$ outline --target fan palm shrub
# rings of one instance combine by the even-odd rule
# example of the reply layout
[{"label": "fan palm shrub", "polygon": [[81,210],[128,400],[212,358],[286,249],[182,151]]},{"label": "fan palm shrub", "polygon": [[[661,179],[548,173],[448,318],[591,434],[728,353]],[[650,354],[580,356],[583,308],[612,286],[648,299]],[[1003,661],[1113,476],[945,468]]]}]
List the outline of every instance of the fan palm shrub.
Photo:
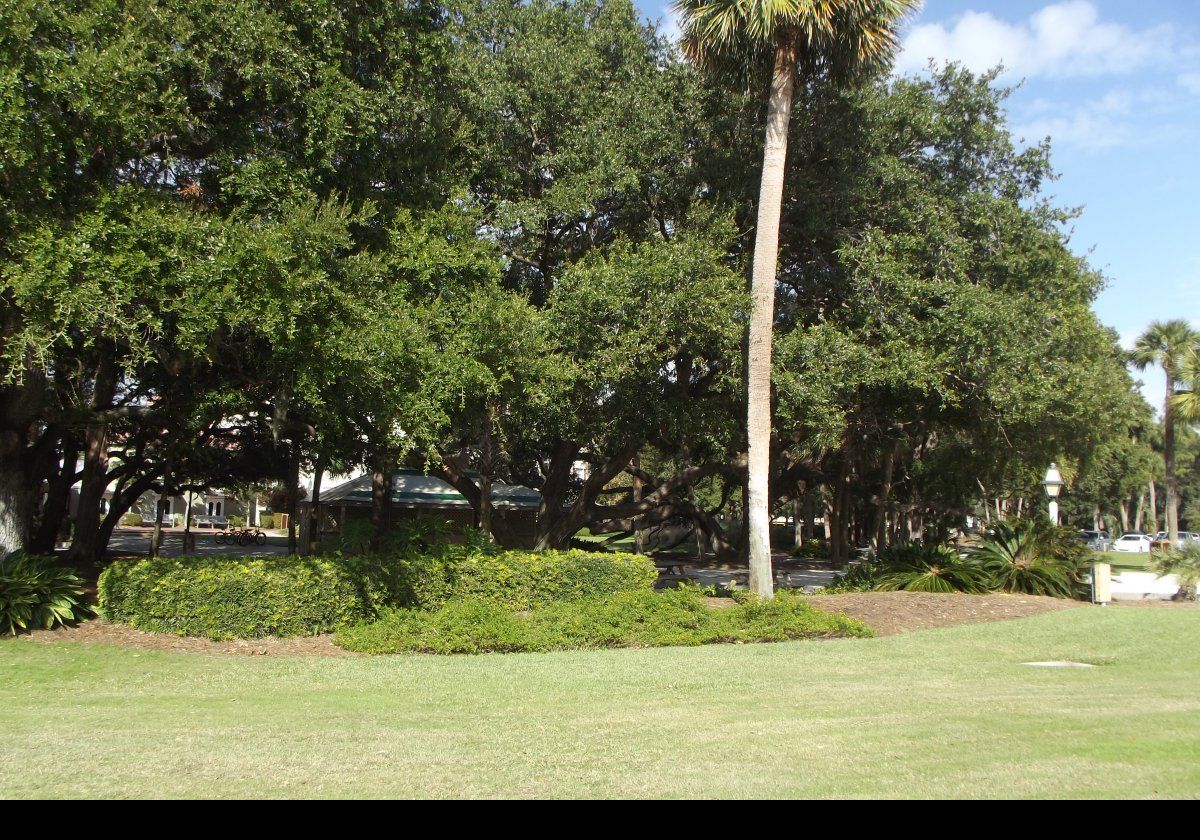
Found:
[{"label": "fan palm shrub", "polygon": [[1187,600],[1197,600],[1197,587],[1200,582],[1200,544],[1191,543],[1182,548],[1177,548],[1152,555],[1151,564],[1155,572],[1160,575],[1174,574],[1179,582],[1180,588],[1177,598]]},{"label": "fan palm shrub", "polygon": [[883,553],[880,559],[882,570],[876,579],[875,589],[882,591],[908,591],[938,593],[952,593],[956,592],[977,593],[985,591],[988,587],[988,575],[976,564],[960,557],[953,549],[944,546],[913,544],[893,548]]},{"label": "fan palm shrub", "polygon": [[79,620],[92,613],[83,601],[83,582],[70,570],[55,566],[53,558],[15,552],[0,560],[0,630],[13,635],[33,629],[45,629]]}]

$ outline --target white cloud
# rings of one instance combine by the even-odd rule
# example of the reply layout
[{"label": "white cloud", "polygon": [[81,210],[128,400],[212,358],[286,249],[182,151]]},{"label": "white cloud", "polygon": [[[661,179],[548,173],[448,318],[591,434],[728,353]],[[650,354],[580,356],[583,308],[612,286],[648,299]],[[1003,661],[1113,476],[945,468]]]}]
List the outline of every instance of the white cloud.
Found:
[{"label": "white cloud", "polygon": [[1173,52],[1170,28],[1162,26],[1136,31],[1117,23],[1102,20],[1098,10],[1090,0],[1068,0],[1041,8],[1022,23],[1010,23],[986,12],[969,11],[948,23],[919,23],[908,33],[896,66],[898,73],[923,71],[931,58],[938,64],[956,60],[975,72],[982,72],[1002,63],[1010,77],[1055,76],[1090,76],[1126,74],[1166,58]]},{"label": "white cloud", "polygon": [[1188,72],[1180,75],[1177,80],[1180,86],[1190,93],[1200,96],[1200,72]]},{"label": "white cloud", "polygon": [[1164,99],[1160,91],[1145,89],[1136,93],[1128,90],[1116,89],[1097,99],[1080,103],[1062,104],[1041,97],[1020,110],[1020,116],[1014,127],[1014,133],[1029,142],[1036,142],[1049,135],[1057,146],[1070,146],[1089,151],[1099,151],[1124,146],[1153,143],[1176,138],[1179,132],[1170,122],[1163,119],[1163,108],[1169,115],[1171,102]]}]

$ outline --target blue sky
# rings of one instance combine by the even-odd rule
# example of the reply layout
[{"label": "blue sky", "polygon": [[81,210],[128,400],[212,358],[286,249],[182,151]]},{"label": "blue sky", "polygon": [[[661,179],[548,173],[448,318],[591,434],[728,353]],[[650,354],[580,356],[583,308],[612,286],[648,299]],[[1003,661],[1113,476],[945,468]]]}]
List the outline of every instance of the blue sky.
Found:
[{"label": "blue sky", "polygon": [[[1050,136],[1054,162],[1062,177],[1048,188],[1059,204],[1084,208],[1072,232],[1072,245],[1109,279],[1094,308],[1102,321],[1117,329],[1126,345],[1153,320],[1184,317],[1200,327],[1200,4],[1197,0],[1004,0],[929,0],[907,26],[896,72],[922,72],[930,59],[959,61],[979,72],[1002,62],[1008,68],[1002,81],[1022,84],[1009,100],[1010,125],[1017,136],[1031,142]],[[646,15],[673,27],[668,3],[658,0],[636,0]],[[1161,405],[1164,385],[1159,371],[1138,375],[1145,380],[1144,394],[1154,405]]]}]

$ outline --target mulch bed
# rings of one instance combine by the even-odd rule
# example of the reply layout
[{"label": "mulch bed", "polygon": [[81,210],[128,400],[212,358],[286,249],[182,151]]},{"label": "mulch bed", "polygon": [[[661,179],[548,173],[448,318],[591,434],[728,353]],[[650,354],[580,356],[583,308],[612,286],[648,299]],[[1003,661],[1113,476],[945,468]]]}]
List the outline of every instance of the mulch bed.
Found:
[{"label": "mulch bed", "polygon": [[875,630],[877,635],[886,636],[923,629],[1002,621],[1031,616],[1047,612],[1086,606],[1083,602],[1039,596],[996,594],[980,595],[903,592],[868,592],[833,595],[815,595],[805,599],[819,609],[829,612],[840,612],[862,621]]},{"label": "mulch bed", "polygon": [[270,637],[254,640],[213,641],[209,639],[177,636],[169,634],[144,632],[122,625],[110,623],[102,619],[93,619],[72,627],[34,631],[19,638],[35,643],[73,642],[82,644],[113,645],[138,649],[170,652],[254,655],[345,656],[355,655],[334,645],[331,635],[309,637],[279,638]]}]

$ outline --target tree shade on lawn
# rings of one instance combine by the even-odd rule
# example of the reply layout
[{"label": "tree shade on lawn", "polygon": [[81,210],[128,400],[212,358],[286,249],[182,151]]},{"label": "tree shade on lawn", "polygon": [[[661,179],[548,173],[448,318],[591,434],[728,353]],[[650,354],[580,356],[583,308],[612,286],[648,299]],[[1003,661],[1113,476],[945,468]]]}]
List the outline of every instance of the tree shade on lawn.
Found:
[{"label": "tree shade on lawn", "polygon": [[[5,797],[606,797],[1193,797],[1200,788],[1200,702],[1194,689],[1200,668],[1200,609],[1086,606],[1015,621],[918,632],[887,638],[699,648],[463,657],[406,656],[337,658],[179,654],[0,638],[0,729],[5,735],[0,787]],[[1031,668],[1021,662],[1061,660],[1091,662],[1093,669]]]},{"label": "tree shade on lawn", "polygon": [[788,133],[797,74],[831,73],[848,81],[868,74],[890,60],[897,44],[897,28],[915,2],[906,0],[677,0],[685,52],[698,64],[711,70],[734,69],[751,72],[769,54],[772,67],[751,282],[752,306],[748,340],[747,395],[748,480],[747,484],[748,534],[751,590],[766,598],[773,594],[770,552],[769,482],[771,427],[771,361],[780,218],[786,165]]}]

